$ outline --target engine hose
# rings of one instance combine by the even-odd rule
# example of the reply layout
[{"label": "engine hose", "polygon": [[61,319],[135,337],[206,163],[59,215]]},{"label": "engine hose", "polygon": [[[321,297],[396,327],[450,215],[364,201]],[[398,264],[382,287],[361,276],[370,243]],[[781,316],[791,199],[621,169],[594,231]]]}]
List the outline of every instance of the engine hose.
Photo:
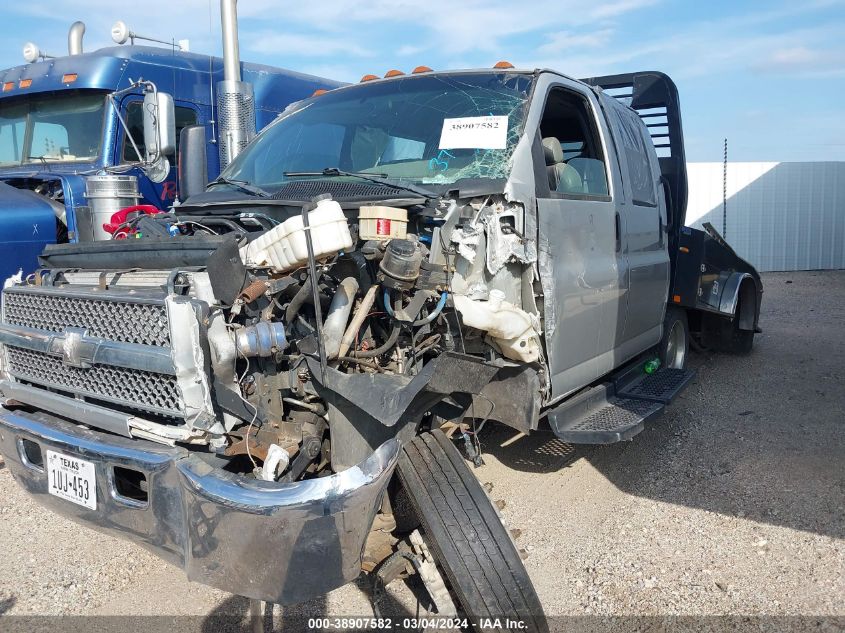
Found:
[{"label": "engine hose", "polygon": [[369,314],[376,297],[377,286],[372,285],[367,291],[355,312],[341,341],[338,356],[346,356],[348,351],[353,344],[360,329]]},{"label": "engine hose", "polygon": [[294,296],[288,305],[285,314],[285,320],[287,323],[291,323],[297,315],[302,306],[311,294],[311,279],[310,275]]},{"label": "engine hose", "polygon": [[427,317],[413,322],[412,326],[417,327],[430,323],[438,316],[445,306],[448,296],[448,292],[442,292],[437,304],[432,312]]},{"label": "engine hose", "polygon": [[[438,316],[445,306],[448,298],[448,292],[442,292],[437,304],[432,312],[426,317],[422,319],[414,321],[410,324],[414,327],[425,325],[430,323]],[[390,305],[390,292],[389,288],[384,290],[383,300],[387,314],[394,319],[396,315]]]},{"label": "engine hose", "polygon": [[392,318],[395,318],[395,314],[393,309],[391,305],[391,298],[390,291],[388,288],[384,288],[383,301],[386,313]]},{"label": "engine hose", "polygon": [[400,331],[400,327],[397,323],[393,328],[386,342],[380,347],[364,351],[354,351],[354,358],[373,358],[382,355],[391,349],[396,343],[399,337]]}]

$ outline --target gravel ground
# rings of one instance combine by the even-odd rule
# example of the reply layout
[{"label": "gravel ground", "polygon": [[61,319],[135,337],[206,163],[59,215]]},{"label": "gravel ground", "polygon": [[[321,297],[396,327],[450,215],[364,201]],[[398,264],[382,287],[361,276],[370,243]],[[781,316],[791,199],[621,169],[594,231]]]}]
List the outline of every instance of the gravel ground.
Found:
[{"label": "gravel ground", "polygon": [[[502,448],[511,431],[491,427],[482,435],[486,465],[475,471],[482,482],[492,484],[491,498],[504,501],[503,514],[526,558],[526,564],[548,615],[665,616],[676,615],[845,616],[845,352],[845,271],[766,274],[761,327],[752,355],[742,357],[694,353],[690,363],[699,370],[697,378],[660,419],[631,442],[605,447],[571,447],[544,431]],[[215,631],[215,617],[246,614],[247,601],[186,580],[183,574],[136,546],[90,531],[42,509],[20,491],[0,460],[0,613],[30,615],[194,615],[190,627]],[[284,614],[339,615],[372,613],[365,582],[357,582],[303,605],[284,609]],[[412,614],[416,606],[408,588],[396,587],[390,596]]]}]

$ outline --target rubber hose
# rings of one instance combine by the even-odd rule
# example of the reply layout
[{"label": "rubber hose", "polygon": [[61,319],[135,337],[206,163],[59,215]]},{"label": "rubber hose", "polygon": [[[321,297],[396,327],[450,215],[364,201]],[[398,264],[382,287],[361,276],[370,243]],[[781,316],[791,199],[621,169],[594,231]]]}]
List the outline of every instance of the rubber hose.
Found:
[{"label": "rubber hose", "polygon": [[448,292],[442,292],[439,300],[433,311],[426,317],[422,319],[413,322],[412,326],[417,327],[430,323],[438,316],[445,306],[448,296]]},{"label": "rubber hose", "polygon": [[354,352],[354,358],[371,358],[379,356],[385,353],[396,344],[400,333],[400,328],[398,324],[394,326],[387,340],[382,346],[370,350]]}]

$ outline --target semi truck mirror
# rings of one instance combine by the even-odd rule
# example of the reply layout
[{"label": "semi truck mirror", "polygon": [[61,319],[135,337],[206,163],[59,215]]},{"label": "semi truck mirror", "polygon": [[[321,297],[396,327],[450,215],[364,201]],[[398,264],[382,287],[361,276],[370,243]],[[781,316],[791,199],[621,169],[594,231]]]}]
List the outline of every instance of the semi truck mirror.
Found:
[{"label": "semi truck mirror", "polygon": [[183,201],[205,190],[207,183],[207,175],[206,132],[204,125],[192,125],[185,127],[181,130],[178,157],[178,180],[180,197]]},{"label": "semi truck mirror", "polygon": [[148,163],[154,163],[166,155],[172,154],[175,150],[175,108],[172,96],[162,92],[147,92],[144,99],[143,110],[143,129]]}]

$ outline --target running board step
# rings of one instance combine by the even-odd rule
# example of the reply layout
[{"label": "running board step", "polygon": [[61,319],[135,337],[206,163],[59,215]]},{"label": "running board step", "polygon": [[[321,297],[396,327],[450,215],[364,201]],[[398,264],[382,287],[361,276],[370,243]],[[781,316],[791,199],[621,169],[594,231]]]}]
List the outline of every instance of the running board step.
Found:
[{"label": "running board step", "polygon": [[620,384],[621,380],[616,381],[616,393],[618,397],[643,400],[665,404],[669,404],[690,381],[695,375],[694,370],[688,369],[662,368],[652,374],[645,374],[641,372],[633,379]]},{"label": "running board step", "polygon": [[612,384],[598,386],[568,402],[548,414],[548,421],[555,434],[566,442],[574,444],[608,444],[630,439],[643,430],[645,423],[665,409],[663,404],[646,400],[622,397],[611,395]]}]

